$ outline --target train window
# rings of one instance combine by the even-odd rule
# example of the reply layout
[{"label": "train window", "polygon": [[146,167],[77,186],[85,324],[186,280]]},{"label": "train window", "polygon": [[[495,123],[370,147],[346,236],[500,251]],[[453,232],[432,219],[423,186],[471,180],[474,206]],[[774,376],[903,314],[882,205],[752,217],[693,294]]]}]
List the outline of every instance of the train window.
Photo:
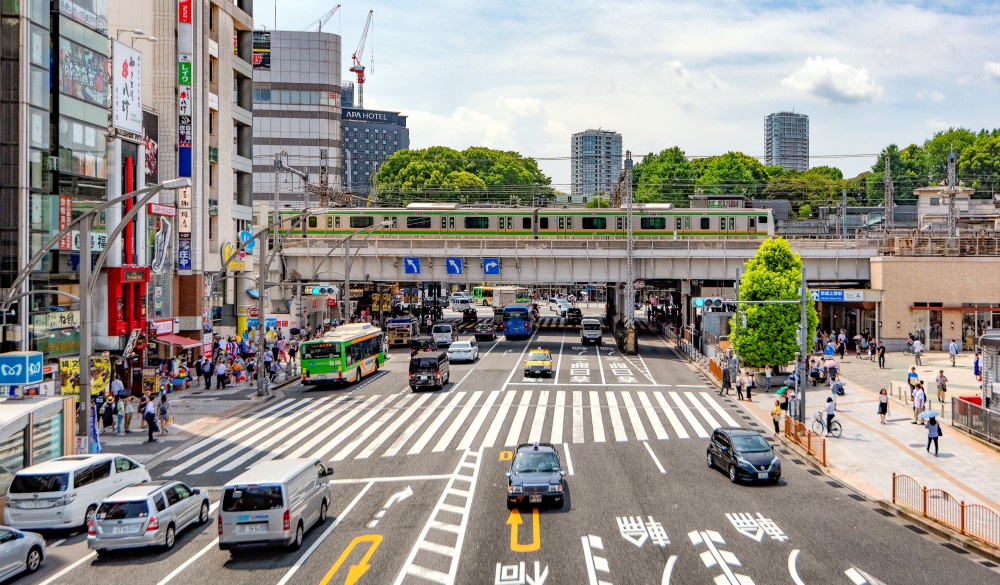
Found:
[{"label": "train window", "polygon": [[338,229],[341,227],[341,217],[339,216],[335,216],[334,221],[335,219],[335,225],[334,227]]},{"label": "train window", "polygon": [[423,216],[411,216],[406,218],[406,227],[409,229],[431,229],[431,221],[429,217]]},{"label": "train window", "polygon": [[700,229],[705,230],[709,230],[710,228],[710,218],[705,217],[701,217],[703,218],[700,218]]},{"label": "train window", "polygon": [[617,217],[616,220],[616,229],[620,231],[623,229],[623,218],[621,217]]},{"label": "train window", "polygon": [[733,232],[736,228],[735,223],[735,218],[731,217],[728,219],[729,225],[729,230]]},{"label": "train window", "polygon": [[645,217],[640,219],[640,228],[644,230],[662,230],[666,229],[666,218],[660,217]]},{"label": "train window", "polygon": [[691,228],[691,218],[687,217],[683,219],[683,226],[685,230],[690,230]]},{"label": "train window", "polygon": [[539,218],[539,229],[549,229],[549,218],[545,217],[541,217],[543,218]]},{"label": "train window", "polygon": [[682,220],[680,217],[676,218],[675,219],[675,230],[681,230],[682,228]]},{"label": "train window", "polygon": [[507,217],[507,229],[509,230],[513,229],[513,218],[511,217]]},{"label": "train window", "polygon": [[332,228],[333,226],[333,217],[331,216],[327,216],[326,220],[327,226],[327,228]]},{"label": "train window", "polygon": [[600,217],[584,217],[582,220],[582,229],[587,230],[602,230],[606,229],[606,218]]},{"label": "train window", "polygon": [[558,220],[558,228],[559,230],[563,230],[565,225],[565,220],[563,217],[559,217]]},{"label": "train window", "polygon": [[532,229],[531,224],[531,218],[524,217],[526,218],[522,218],[522,229],[526,230],[530,230]]},{"label": "train window", "polygon": [[768,219],[766,215],[764,216],[759,216],[757,221],[759,222],[757,223],[763,225],[768,223]]},{"label": "train window", "polygon": [[309,218],[308,216],[308,227],[311,228],[316,228],[318,223],[317,220],[318,219],[314,216],[310,216]]},{"label": "train window", "polygon": [[440,225],[441,229],[446,229],[447,227],[447,219],[445,216],[441,216],[440,219]]},{"label": "train window", "polygon": [[[488,229],[489,225],[489,217],[475,216],[477,217],[464,217],[464,227],[467,229]],[[525,221],[530,221],[526,219]]]},{"label": "train window", "polygon": [[455,225],[454,217],[449,217],[449,229],[454,229]]},{"label": "train window", "polygon": [[374,223],[374,218],[369,216],[355,216],[351,217],[349,222],[351,228],[362,228],[371,227]]}]

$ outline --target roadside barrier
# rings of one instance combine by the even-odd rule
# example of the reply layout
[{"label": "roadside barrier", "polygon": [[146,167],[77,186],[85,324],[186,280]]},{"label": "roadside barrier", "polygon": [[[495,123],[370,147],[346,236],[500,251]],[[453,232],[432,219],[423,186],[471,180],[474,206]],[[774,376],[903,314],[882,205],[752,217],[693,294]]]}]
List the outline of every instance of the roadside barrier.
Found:
[{"label": "roadside barrier", "polygon": [[827,441],[825,437],[812,432],[803,422],[796,421],[787,415],[785,415],[784,424],[784,434],[787,439],[805,448],[807,454],[817,460],[823,467],[827,467]]},{"label": "roadside barrier", "polygon": [[953,426],[992,443],[1000,443],[1000,412],[988,409],[957,396],[951,398],[952,410],[951,421]]},{"label": "roadside barrier", "polygon": [[961,535],[975,538],[995,547],[1000,547],[1000,514],[988,507],[978,504],[967,504],[955,498],[948,491],[922,486],[911,476],[893,473],[892,502],[912,509],[926,518],[932,519],[959,531]]}]

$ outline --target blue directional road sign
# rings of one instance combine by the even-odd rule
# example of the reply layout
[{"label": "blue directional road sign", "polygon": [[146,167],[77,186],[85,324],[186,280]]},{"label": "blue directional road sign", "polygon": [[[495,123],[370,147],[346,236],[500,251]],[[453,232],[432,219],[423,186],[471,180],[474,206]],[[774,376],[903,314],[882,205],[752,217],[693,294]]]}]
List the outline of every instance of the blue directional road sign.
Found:
[{"label": "blue directional road sign", "polygon": [[421,270],[420,259],[419,257],[403,257],[404,265],[404,274],[420,274]]},{"label": "blue directional road sign", "polygon": [[824,301],[843,302],[845,299],[845,291],[841,289],[816,289],[809,292],[813,301]]},{"label": "blue directional road sign", "polygon": [[43,382],[43,352],[31,351],[0,353],[0,386],[28,385]]},{"label": "blue directional road sign", "polygon": [[447,257],[446,262],[447,274],[452,275],[461,275],[463,272],[463,264],[462,258],[458,257]]},{"label": "blue directional road sign", "polygon": [[495,257],[493,258],[484,258],[482,259],[482,263],[484,275],[500,275],[500,259]]}]

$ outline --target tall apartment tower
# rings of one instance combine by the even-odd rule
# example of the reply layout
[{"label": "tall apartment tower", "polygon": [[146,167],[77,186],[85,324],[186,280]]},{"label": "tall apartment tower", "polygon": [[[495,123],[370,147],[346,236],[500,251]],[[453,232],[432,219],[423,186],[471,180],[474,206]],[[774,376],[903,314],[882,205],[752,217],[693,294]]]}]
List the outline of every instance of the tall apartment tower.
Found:
[{"label": "tall apartment tower", "polygon": [[803,172],[809,170],[809,120],[807,115],[791,112],[778,112],[767,115],[765,121],[765,165],[780,165],[783,169]]},{"label": "tall apartment tower", "polygon": [[614,131],[598,129],[589,129],[585,131],[573,134],[571,140],[571,183],[572,202],[585,203],[598,193],[610,194],[613,186],[619,176],[622,165],[622,135]]}]

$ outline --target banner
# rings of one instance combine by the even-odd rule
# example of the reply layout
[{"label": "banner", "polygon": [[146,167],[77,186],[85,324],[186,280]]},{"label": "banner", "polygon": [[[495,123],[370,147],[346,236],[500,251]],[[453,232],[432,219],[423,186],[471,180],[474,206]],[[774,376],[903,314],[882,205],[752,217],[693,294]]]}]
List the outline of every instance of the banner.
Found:
[{"label": "banner", "polygon": [[159,184],[158,171],[158,115],[147,111],[143,111],[143,124],[145,148],[145,184],[148,186]]},{"label": "banner", "polygon": [[141,98],[142,54],[130,46],[115,40],[113,44],[112,63],[112,102],[113,110],[112,123],[115,128],[142,135],[143,131],[143,114]]},{"label": "banner", "polygon": [[[60,369],[60,394],[65,395],[79,395],[80,358],[63,358],[59,359]],[[112,376],[111,359],[106,357],[92,357],[91,362],[91,394],[103,394],[108,390]]]}]

